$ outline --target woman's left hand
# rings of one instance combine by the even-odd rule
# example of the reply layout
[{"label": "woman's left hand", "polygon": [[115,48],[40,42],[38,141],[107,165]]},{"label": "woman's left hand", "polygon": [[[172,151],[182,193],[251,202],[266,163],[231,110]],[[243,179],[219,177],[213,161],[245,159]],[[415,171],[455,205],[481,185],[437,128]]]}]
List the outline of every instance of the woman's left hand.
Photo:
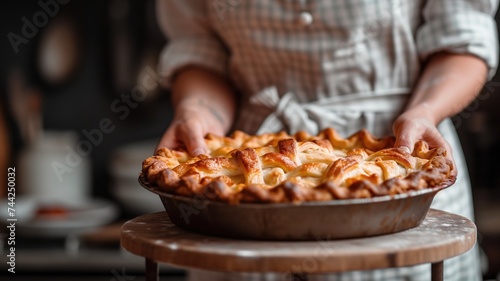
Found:
[{"label": "woman's left hand", "polygon": [[[396,119],[393,125],[393,129],[396,139],[394,147],[404,147],[409,153],[413,153],[414,146],[417,141],[422,140],[426,141],[431,148],[441,147],[447,150],[447,158],[451,160],[455,168],[456,167],[453,159],[451,146],[449,144],[443,137],[436,127],[434,117],[430,109],[424,104],[407,110]],[[456,168],[452,171],[456,176]]]}]

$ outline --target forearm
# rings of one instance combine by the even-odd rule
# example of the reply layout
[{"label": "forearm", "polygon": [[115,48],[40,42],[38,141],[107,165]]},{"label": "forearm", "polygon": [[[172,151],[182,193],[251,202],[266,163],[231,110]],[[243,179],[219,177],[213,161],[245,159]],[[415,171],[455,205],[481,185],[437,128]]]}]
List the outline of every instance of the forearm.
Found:
[{"label": "forearm", "polygon": [[184,119],[186,114],[189,114],[189,110],[205,110],[208,115],[214,118],[214,120],[220,124],[225,132],[229,130],[234,120],[236,105],[236,99],[233,91],[228,81],[220,76],[203,69],[194,67],[190,67],[181,71],[175,78],[173,82],[172,93],[172,101],[176,110],[176,118]]},{"label": "forearm", "polygon": [[474,56],[444,53],[440,53],[431,58],[424,68],[421,76],[415,88],[405,111],[417,111],[431,120],[436,125],[446,118],[450,117],[458,113],[470,103],[479,93],[484,83],[487,76],[487,66],[482,60]]}]

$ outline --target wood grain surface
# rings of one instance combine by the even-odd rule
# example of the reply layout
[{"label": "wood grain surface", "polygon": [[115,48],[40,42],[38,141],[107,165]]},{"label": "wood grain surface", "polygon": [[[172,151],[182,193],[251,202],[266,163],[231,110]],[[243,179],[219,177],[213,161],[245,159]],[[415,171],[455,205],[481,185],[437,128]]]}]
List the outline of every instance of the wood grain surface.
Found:
[{"label": "wood grain surface", "polygon": [[221,271],[264,272],[289,272],[321,273],[407,266],[440,261],[464,253],[473,247],[476,241],[476,227],[471,221],[463,217],[441,211],[431,209],[422,223],[415,228],[394,234],[363,238],[326,241],[322,240],[303,242],[285,242],[236,240],[207,236],[186,231],[174,225],[165,212],[146,215],[131,220],[122,225],[121,236],[122,247],[135,254],[157,261],[182,267]]}]

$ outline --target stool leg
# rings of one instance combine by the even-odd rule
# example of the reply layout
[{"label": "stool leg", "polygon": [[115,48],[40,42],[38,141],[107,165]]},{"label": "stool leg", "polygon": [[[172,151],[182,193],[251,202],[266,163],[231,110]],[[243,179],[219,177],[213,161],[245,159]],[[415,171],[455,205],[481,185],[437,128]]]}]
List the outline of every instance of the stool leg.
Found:
[{"label": "stool leg", "polygon": [[443,270],[444,264],[443,266],[443,261],[439,261],[441,262],[432,263],[431,266],[431,276],[432,274],[431,280],[434,281],[443,281]]},{"label": "stool leg", "polygon": [[159,281],[159,274],[158,263],[151,259],[147,258],[146,257],[145,264],[146,270],[145,274],[146,276],[145,280],[148,281]]}]

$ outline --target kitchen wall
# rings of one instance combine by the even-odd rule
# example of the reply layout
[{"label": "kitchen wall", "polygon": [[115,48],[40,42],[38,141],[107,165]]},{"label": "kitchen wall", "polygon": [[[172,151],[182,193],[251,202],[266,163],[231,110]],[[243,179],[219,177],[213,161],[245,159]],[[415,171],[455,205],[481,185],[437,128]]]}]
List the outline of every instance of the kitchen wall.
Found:
[{"label": "kitchen wall", "polygon": [[[112,133],[105,134],[98,145],[94,145],[89,156],[92,162],[93,194],[99,196],[109,196],[109,180],[108,169],[110,154],[115,146],[158,137],[171,120],[172,110],[169,104],[169,93],[157,87],[141,94],[136,91],[144,82],[154,84],[158,80],[154,73],[157,54],[165,40],[156,27],[153,8],[154,1],[95,1],[72,1],[64,5],[59,5],[57,12],[50,16],[47,24],[38,29],[35,35],[14,48],[6,36],[1,42],[0,91],[10,119],[10,126],[14,156],[19,152],[27,140],[22,138],[14,110],[7,101],[11,101],[16,92],[11,90],[15,74],[20,73],[21,86],[27,94],[34,92],[41,96],[42,102],[39,115],[44,130],[70,130],[78,133],[80,139],[85,139],[84,131],[91,132],[98,130],[103,119],[109,119],[115,128]],[[0,34],[6,35],[12,32],[22,36],[25,19],[32,21],[36,14],[45,11],[36,1],[14,1],[4,5],[0,10],[2,21]],[[44,45],[74,47],[72,52],[59,52],[61,63],[73,60],[74,68],[66,67],[69,74],[44,74],[42,70],[50,70],[50,66],[43,66],[41,56],[58,55],[44,53]],[[72,27],[69,32],[74,36],[63,35],[59,40],[52,39],[60,32],[54,29],[59,25]],[[76,44],[65,42],[65,40],[76,40]],[[34,111],[27,108],[20,110]],[[135,93],[139,98],[133,99]]]}]

